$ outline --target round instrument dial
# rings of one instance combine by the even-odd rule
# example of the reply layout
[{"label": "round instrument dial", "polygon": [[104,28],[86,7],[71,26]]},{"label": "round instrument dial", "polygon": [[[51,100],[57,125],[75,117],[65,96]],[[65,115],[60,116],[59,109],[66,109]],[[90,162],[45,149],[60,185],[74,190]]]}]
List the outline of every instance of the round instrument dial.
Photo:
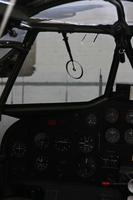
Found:
[{"label": "round instrument dial", "polygon": [[64,158],[60,158],[57,162],[56,166],[59,171],[66,171],[68,167],[68,163],[66,159]]},{"label": "round instrument dial", "polygon": [[89,114],[86,119],[86,122],[87,126],[95,126],[97,123],[97,119],[96,115],[92,114]]},{"label": "round instrument dial", "polygon": [[21,172],[21,174],[25,172],[26,168],[25,164],[20,162],[17,162],[13,163],[13,167],[12,165],[13,170],[16,174],[20,174]]},{"label": "round instrument dial", "polygon": [[92,136],[88,135],[85,135],[81,137],[80,138],[78,142],[78,146],[80,151],[84,153],[86,153],[91,152],[94,148],[94,138]]},{"label": "round instrument dial", "polygon": [[105,132],[105,136],[106,140],[110,143],[114,143],[118,142],[119,138],[120,140],[120,135],[119,131],[115,128],[111,128],[107,129],[107,131]]},{"label": "round instrument dial", "polygon": [[126,114],[126,122],[129,124],[133,124],[133,110],[129,110]]},{"label": "round instrument dial", "polygon": [[55,146],[55,147],[58,151],[65,152],[69,150],[71,146],[71,142],[70,138],[66,135],[65,134],[61,134],[57,136],[54,142]]},{"label": "round instrument dial", "polygon": [[25,144],[20,142],[16,142],[15,144],[14,142],[13,149],[13,155],[17,157],[23,157],[24,156],[26,152],[26,148]]},{"label": "round instrument dial", "polygon": [[124,133],[124,137],[125,141],[129,144],[133,144],[133,129],[129,129],[125,131],[127,132]]},{"label": "round instrument dial", "polygon": [[[128,183],[128,189],[132,194],[133,192],[133,179],[131,179]],[[131,197],[131,199],[132,199],[132,198]]]},{"label": "round instrument dial", "polygon": [[47,157],[43,156],[38,156],[35,160],[35,167],[38,171],[42,171],[41,172],[46,170],[48,167],[48,161]]},{"label": "round instrument dial", "polygon": [[76,169],[76,173],[83,178],[88,178],[92,176],[95,172],[96,170],[96,164],[93,158],[92,158],[88,156],[82,156],[84,157],[80,157],[77,162]]},{"label": "round instrument dial", "polygon": [[132,180],[133,176],[132,175],[132,171],[127,171],[129,170],[126,171],[125,169],[125,173],[123,173],[120,177],[119,182],[124,184],[122,185],[124,186],[121,186],[122,191],[125,193],[129,192],[129,188],[127,187],[131,187],[130,186],[129,182]]},{"label": "round instrument dial", "polygon": [[41,132],[37,134],[36,135],[34,139],[34,141],[37,147],[41,149],[47,149],[49,145],[49,138],[47,134],[43,132]]},{"label": "round instrument dial", "polygon": [[117,110],[113,109],[109,109],[105,114],[105,118],[107,122],[111,123],[115,123],[118,119],[119,118],[119,114]]}]

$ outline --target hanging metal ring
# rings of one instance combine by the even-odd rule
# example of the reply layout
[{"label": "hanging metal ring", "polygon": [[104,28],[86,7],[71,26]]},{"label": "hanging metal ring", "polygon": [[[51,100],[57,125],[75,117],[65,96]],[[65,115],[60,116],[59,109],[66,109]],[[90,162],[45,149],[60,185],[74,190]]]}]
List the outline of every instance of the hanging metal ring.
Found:
[{"label": "hanging metal ring", "polygon": [[[80,79],[83,75],[83,69],[81,65],[76,61],[72,60],[71,60],[67,62],[66,65],[66,70],[69,75],[73,78],[76,79]],[[77,73],[75,76],[76,71]],[[75,75],[72,74],[73,72],[74,74]]]}]

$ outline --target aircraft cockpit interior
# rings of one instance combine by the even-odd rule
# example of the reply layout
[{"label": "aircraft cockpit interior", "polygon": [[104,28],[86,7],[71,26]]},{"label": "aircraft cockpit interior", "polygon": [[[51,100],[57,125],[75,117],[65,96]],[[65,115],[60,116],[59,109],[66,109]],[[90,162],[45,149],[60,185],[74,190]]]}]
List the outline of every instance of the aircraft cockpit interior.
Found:
[{"label": "aircraft cockpit interior", "polygon": [[12,1],[1,0],[0,3],[0,200],[133,200],[133,1],[121,0],[20,0],[10,0]]}]

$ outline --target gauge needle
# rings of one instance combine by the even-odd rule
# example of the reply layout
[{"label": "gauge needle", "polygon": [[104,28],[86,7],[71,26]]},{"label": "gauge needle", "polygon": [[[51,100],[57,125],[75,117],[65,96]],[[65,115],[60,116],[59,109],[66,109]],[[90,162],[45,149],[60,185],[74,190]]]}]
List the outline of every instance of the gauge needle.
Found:
[{"label": "gauge needle", "polygon": [[44,160],[42,158],[38,158],[38,161],[41,162]]},{"label": "gauge needle", "polygon": [[88,163],[88,159],[87,157],[85,163],[87,164]]},{"label": "gauge needle", "polygon": [[60,143],[65,144],[63,143],[68,143],[68,140],[63,140],[65,141],[58,141],[55,143]]},{"label": "gauge needle", "polygon": [[79,144],[83,144],[84,146],[85,142],[79,142]]}]

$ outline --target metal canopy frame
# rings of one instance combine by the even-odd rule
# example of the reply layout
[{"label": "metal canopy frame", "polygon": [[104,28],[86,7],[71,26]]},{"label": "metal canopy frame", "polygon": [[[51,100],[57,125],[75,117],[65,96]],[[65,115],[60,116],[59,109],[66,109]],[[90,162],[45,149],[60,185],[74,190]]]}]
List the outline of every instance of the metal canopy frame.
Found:
[{"label": "metal canopy frame", "polygon": [[[11,114],[15,108],[14,105],[8,106],[5,105],[6,101],[15,81],[23,63],[36,37],[39,32],[47,32],[47,31],[63,33],[64,31],[67,33],[73,33],[78,32],[89,33],[106,34],[110,35],[114,37],[116,43],[116,47],[114,53],[113,59],[109,75],[105,91],[103,100],[98,100],[92,104],[94,105],[101,101],[110,98],[114,82],[120,61],[119,56],[119,51],[122,49],[127,56],[133,69],[133,50],[131,44],[131,39],[133,35],[133,26],[126,24],[125,18],[124,9],[120,0],[109,0],[109,2],[113,4],[116,8],[118,16],[118,20],[115,24],[111,25],[87,25],[69,24],[57,23],[52,21],[45,23],[32,22],[26,23],[23,22],[17,27],[21,29],[27,30],[27,33],[23,42],[22,43],[14,42],[10,42],[4,41],[0,42],[0,48],[10,48],[14,49],[10,52],[10,56],[14,55],[14,51],[20,51],[19,55],[14,67],[9,77],[0,99],[0,114]],[[89,104],[78,104],[80,105],[75,104],[75,106],[70,104],[70,109],[74,108],[79,108],[83,107]],[[5,62],[7,62],[9,54],[0,60],[0,67]],[[28,106],[24,107],[25,112],[31,111],[31,107]],[[17,107],[17,112],[20,111],[20,116],[23,109]],[[40,109],[36,107],[34,109],[32,106],[32,111],[37,110],[39,111]],[[53,109],[53,106],[46,107],[47,110]],[[50,5],[49,6],[54,4],[53,1],[49,1]],[[63,1],[66,2],[75,2],[73,1]],[[61,1],[58,1],[58,4],[61,4]],[[60,109],[64,109],[63,105]],[[58,111],[60,106],[57,106]]]}]

